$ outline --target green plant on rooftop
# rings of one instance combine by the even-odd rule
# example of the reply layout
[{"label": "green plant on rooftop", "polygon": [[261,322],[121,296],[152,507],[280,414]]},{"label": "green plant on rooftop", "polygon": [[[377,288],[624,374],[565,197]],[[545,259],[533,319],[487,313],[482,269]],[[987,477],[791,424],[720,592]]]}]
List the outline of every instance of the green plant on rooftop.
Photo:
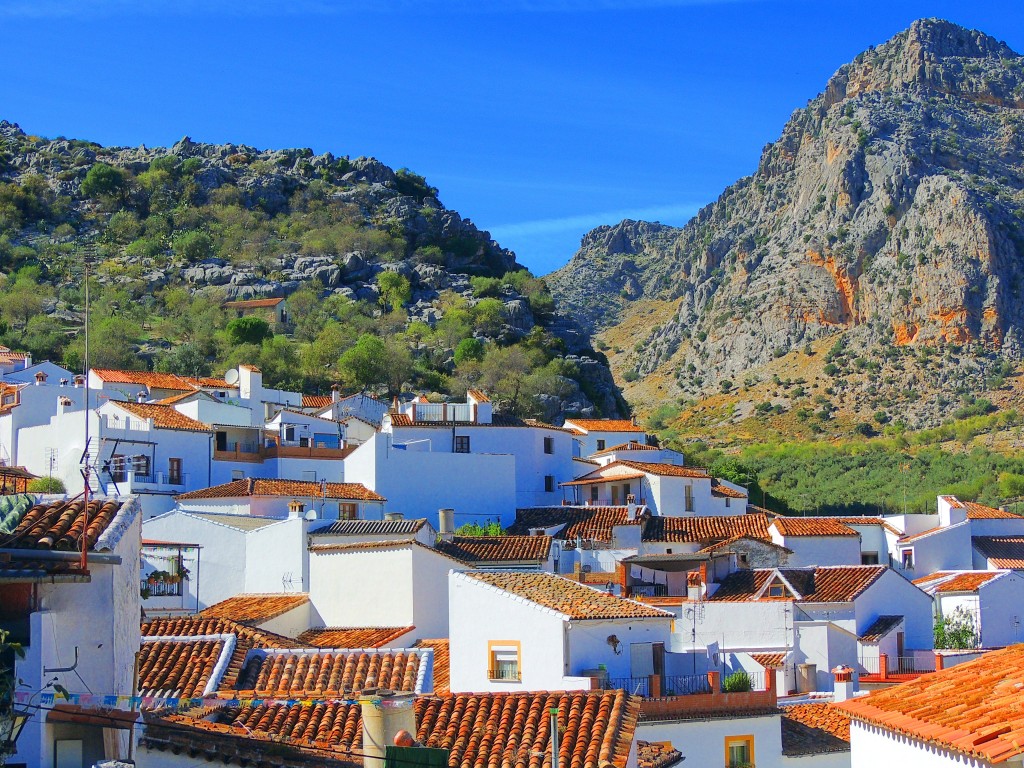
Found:
[{"label": "green plant on rooftop", "polygon": [[726,677],[722,682],[722,692],[729,693],[748,692],[752,690],[751,680],[748,674],[743,671],[737,671]]},{"label": "green plant on rooftop", "polygon": [[976,649],[981,641],[974,617],[969,610],[962,606],[957,606],[948,616],[937,616],[934,626],[934,648],[939,649]]}]

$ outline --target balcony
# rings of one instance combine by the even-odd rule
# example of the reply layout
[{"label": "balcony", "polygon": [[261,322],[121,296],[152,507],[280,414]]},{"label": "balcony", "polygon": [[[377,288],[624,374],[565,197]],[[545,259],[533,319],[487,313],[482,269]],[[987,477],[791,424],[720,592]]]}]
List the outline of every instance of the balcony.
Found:
[{"label": "balcony", "polygon": [[936,670],[935,654],[931,651],[922,651],[912,656],[895,656],[891,657],[886,654],[881,654],[877,657],[862,658],[859,662],[860,669],[859,680],[862,684],[891,683],[905,682]]},{"label": "balcony", "polygon": [[492,681],[521,682],[521,673],[517,666],[513,668],[506,668],[492,669],[488,671],[488,679]]},{"label": "balcony", "polygon": [[331,447],[323,447],[315,445],[283,444],[279,445],[275,444],[265,447],[262,452],[262,456],[266,459],[282,459],[287,458],[310,459],[343,459],[355,448],[348,446],[339,448]]},{"label": "balcony", "polygon": [[641,720],[654,720],[686,719],[692,716],[704,716],[713,712],[738,712],[774,708],[777,704],[775,670],[765,670],[764,672],[746,673],[750,683],[750,690],[726,692],[723,688],[721,673],[715,671],[700,675],[672,676],[653,675],[645,677],[611,678],[596,681],[598,687],[608,690],[623,689],[628,693],[642,697],[641,706]]},{"label": "balcony", "polygon": [[159,581],[149,581],[143,578],[140,582],[140,593],[144,595],[147,599],[150,597],[181,597],[184,593],[182,581],[175,582]]}]

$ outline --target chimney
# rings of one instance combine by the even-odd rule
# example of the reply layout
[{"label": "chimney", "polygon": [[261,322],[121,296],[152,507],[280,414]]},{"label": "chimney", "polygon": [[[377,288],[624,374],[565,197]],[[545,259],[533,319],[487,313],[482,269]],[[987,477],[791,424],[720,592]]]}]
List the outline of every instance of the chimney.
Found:
[{"label": "chimney", "polygon": [[391,407],[390,412],[395,414],[400,413],[400,405],[398,395],[394,395]]},{"label": "chimney", "polygon": [[447,540],[451,540],[454,534],[454,509],[450,508],[443,508],[439,510],[439,527],[438,532],[442,539]]},{"label": "chimney", "polygon": [[76,388],[80,388],[84,386],[85,382],[85,377],[81,375],[76,375],[73,380],[73,386]]},{"label": "chimney", "polygon": [[384,520],[388,522],[396,522],[400,521],[404,519],[403,513],[399,512],[389,512],[384,514]]},{"label": "chimney", "polygon": [[366,691],[359,697],[363,734],[363,763],[366,768],[383,768],[386,746],[396,744],[396,736],[403,731],[413,734],[417,733],[413,694],[396,694],[390,691],[371,691]]},{"label": "chimney", "polygon": [[297,499],[293,499],[288,505],[289,518],[302,517],[304,512],[305,504]]},{"label": "chimney", "polygon": [[147,392],[144,390],[142,390],[137,393],[136,397],[137,403],[141,404],[146,402],[147,396]]},{"label": "chimney", "polygon": [[42,371],[38,371],[34,376],[36,386],[40,385],[45,384],[48,377],[46,373]]},{"label": "chimney", "polygon": [[66,409],[72,406],[72,401],[69,397],[61,396],[57,400],[57,414],[64,414]]},{"label": "chimney", "polygon": [[833,701],[838,703],[853,698],[855,690],[855,684],[853,680],[854,668],[843,665],[839,665],[831,671],[834,677],[834,688]]},{"label": "chimney", "polygon": [[335,383],[331,388],[331,403],[336,403],[340,400],[339,391],[339,386]]},{"label": "chimney", "polygon": [[69,381],[65,378],[61,378],[59,381],[59,386],[64,387],[68,385]]}]

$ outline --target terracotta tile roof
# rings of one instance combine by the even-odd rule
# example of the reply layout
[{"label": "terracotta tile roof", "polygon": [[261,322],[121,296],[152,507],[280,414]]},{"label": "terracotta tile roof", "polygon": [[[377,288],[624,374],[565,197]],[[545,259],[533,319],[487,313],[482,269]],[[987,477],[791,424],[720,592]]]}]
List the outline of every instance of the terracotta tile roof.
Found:
[{"label": "terracotta tile roof", "polygon": [[546,561],[550,553],[552,539],[548,536],[528,536],[507,535],[503,536],[455,536],[449,541],[441,540],[437,542],[436,548],[449,556],[469,563],[500,562]]},{"label": "terracotta tile roof", "polygon": [[417,685],[423,655],[413,650],[321,650],[251,651],[238,678],[237,690],[254,691],[256,696],[279,697],[321,695],[328,696],[379,688],[400,692],[415,692]]},{"label": "terracotta tile roof", "polygon": [[284,298],[267,298],[263,299],[239,300],[226,302],[223,306],[226,308],[239,309],[271,308],[276,306],[285,300]]},{"label": "terracotta tile roof", "polygon": [[767,669],[769,668],[776,669],[783,667],[787,656],[787,652],[780,652],[776,653],[749,653],[748,655],[758,664]]},{"label": "terracotta tile roof", "polygon": [[308,603],[310,597],[304,593],[262,593],[258,594],[239,594],[208,607],[198,615],[206,617],[227,619],[244,624],[258,624],[272,619]]},{"label": "terracotta tile roof", "polygon": [[747,499],[747,493],[745,492],[736,490],[713,479],[712,484],[712,496],[740,499]]},{"label": "terracotta tile roof", "polygon": [[[853,600],[879,578],[888,568],[884,566],[830,566],[825,567],[794,569],[778,569],[778,573],[800,594],[799,602],[849,602]],[[774,577],[775,569],[738,570],[725,578],[709,600],[714,601],[741,601],[754,599],[770,579]],[[784,599],[795,599],[788,595]],[[761,600],[773,599],[766,596]]]},{"label": "terracotta tile roof", "polygon": [[[550,750],[549,709],[558,708],[562,766],[566,768],[596,768],[607,763],[615,768],[625,768],[632,748],[641,699],[619,691],[601,692],[552,692],[459,694],[446,696],[423,696],[415,698],[416,739],[425,746],[450,750],[450,768],[542,768]],[[359,705],[334,703],[305,708],[301,704],[208,710],[148,718],[145,739],[149,748],[194,750],[208,756],[236,757],[244,746],[258,747],[250,757],[263,758],[268,750],[260,742],[273,742],[275,765],[291,755],[307,754],[318,759],[351,760],[347,753],[362,751],[362,729]]]},{"label": "terracotta tile roof", "polygon": [[154,401],[157,405],[172,405],[183,401],[193,397],[198,397],[216,401],[212,396],[200,390],[194,390],[183,392]]},{"label": "terracotta tile roof", "polygon": [[187,391],[197,390],[204,387],[217,388],[237,388],[237,385],[229,385],[224,379],[207,377],[201,378],[190,377],[173,374],[147,371],[134,371],[110,369],[95,369],[91,371],[105,383],[122,383],[142,385],[152,389],[163,389]]},{"label": "terracotta tile roof", "polygon": [[642,479],[647,476],[641,472],[630,472],[606,476],[592,473],[585,476],[579,479],[559,483],[560,486],[567,487],[594,485],[633,479]]},{"label": "terracotta tile roof", "polygon": [[213,675],[225,645],[224,640],[163,640],[142,643],[139,652],[139,683],[140,695],[146,696],[199,697],[203,696],[207,685]]},{"label": "terracotta tile roof", "polygon": [[565,425],[569,427],[575,427],[585,432],[625,432],[644,433],[646,429],[635,424],[629,419],[620,420],[610,419],[581,419],[571,418],[564,421]]},{"label": "terracotta tile roof", "polygon": [[523,419],[503,414],[493,414],[491,422],[483,422],[423,420],[414,420],[409,414],[401,413],[388,413],[393,427],[442,428],[450,428],[454,426],[478,428],[538,428],[567,431],[561,428],[533,419]]},{"label": "terracotta tile roof", "polygon": [[645,522],[643,540],[652,542],[709,544],[742,535],[770,541],[768,526],[771,521],[767,515],[760,513],[750,513],[739,515],[679,518],[673,517],[652,516]]},{"label": "terracotta tile roof", "polygon": [[476,571],[461,573],[462,577],[479,581],[557,612],[576,620],[634,618],[670,618],[673,614],[646,606],[638,602],[613,596],[604,592],[554,574],[539,572]]},{"label": "terracotta tile roof", "polygon": [[655,451],[660,450],[657,446],[653,446],[642,443],[635,440],[630,441],[616,445],[594,453],[593,456],[599,456],[622,451]]},{"label": "terracotta tile roof", "polygon": [[954,496],[948,495],[945,495],[938,497],[947,503],[953,508],[963,508],[963,503],[959,499]]},{"label": "terracotta tile roof", "polygon": [[[80,549],[86,518],[83,499],[34,505],[27,510],[9,536],[0,536],[0,547],[7,548],[70,551]],[[119,501],[97,499],[89,502],[88,526],[85,531],[89,550],[96,550],[98,542],[114,521],[122,507]]]},{"label": "terracotta tile roof", "polygon": [[507,533],[514,535],[528,535],[531,529],[564,526],[554,534],[554,538],[561,540],[578,538],[591,539],[607,542],[611,540],[612,528],[619,525],[638,524],[639,521],[628,519],[628,509],[624,506],[595,506],[591,507],[544,507],[517,509],[515,522],[507,528]]},{"label": "terracotta tile roof", "polygon": [[710,478],[711,476],[705,468],[681,466],[677,465],[657,462],[641,462],[622,459],[607,464],[604,468],[618,466],[625,466],[647,474],[652,474],[660,476],[668,476],[694,478]]},{"label": "terracotta tile roof", "polygon": [[450,693],[450,643],[448,638],[441,639],[421,639],[416,643],[416,647],[432,649],[434,653],[433,666],[433,691],[436,696],[446,695]]},{"label": "terracotta tile roof", "polygon": [[858,536],[857,532],[845,525],[827,517],[810,517],[806,518],[790,517],[777,517],[772,522],[781,535],[798,537],[821,536]]},{"label": "terracotta tile roof", "polygon": [[981,555],[987,559],[997,568],[1012,569],[1024,569],[1024,536],[977,536],[972,538],[972,545]]},{"label": "terracotta tile roof", "polygon": [[153,403],[140,403],[125,401],[110,401],[113,405],[134,415],[141,419],[153,419],[154,427],[164,429],[210,432],[211,426],[191,418],[175,410],[172,406]]},{"label": "terracotta tile roof", "polygon": [[877,525],[894,534],[899,536],[903,533],[883,519],[876,517],[834,517],[833,520],[848,526],[858,526]]},{"label": "terracotta tile roof", "polygon": [[950,571],[948,572],[938,572],[922,577],[913,580],[913,583],[929,594],[960,592],[975,592],[983,585],[1004,575],[1005,571]]},{"label": "terracotta tile roof", "polygon": [[[248,497],[252,496],[265,497],[294,497],[300,499],[320,499],[324,497],[323,487],[320,482],[278,479],[246,478],[227,483],[178,495],[176,500]],[[326,498],[331,499],[370,501],[386,501],[383,497],[370,490],[360,483],[330,483],[326,484]]]},{"label": "terracotta tile roof", "polygon": [[467,389],[467,395],[470,396],[478,402],[482,403],[486,403],[491,402],[490,398],[483,392],[478,389]]},{"label": "terracotta tile roof", "polygon": [[386,520],[338,520],[310,531],[310,535],[359,536],[379,535],[400,536],[416,534],[428,523],[424,517],[416,519]]},{"label": "terracotta tile roof", "polygon": [[358,649],[385,647],[413,631],[416,627],[324,627],[310,629],[300,634],[297,639],[304,645],[319,648],[335,648]]},{"label": "terracotta tile roof", "polygon": [[860,637],[860,641],[867,643],[877,643],[885,636],[898,627],[904,620],[904,616],[890,615],[882,615],[877,618],[863,633]]},{"label": "terracotta tile roof", "polygon": [[833,703],[811,703],[782,707],[782,745],[783,755],[792,757],[825,753],[850,751],[850,715]]},{"label": "terracotta tile roof", "polygon": [[312,395],[302,394],[301,407],[306,408],[320,409],[329,407],[334,402],[331,395]]},{"label": "terracotta tile roof", "polygon": [[744,540],[755,542],[760,545],[792,554],[793,550],[781,545],[776,544],[769,540],[765,540],[749,534],[740,534],[706,546],[698,550],[698,554],[711,554],[718,551],[724,550],[728,550],[731,545]]},{"label": "terracotta tile roof", "polygon": [[972,502],[964,502],[963,506],[967,509],[967,519],[1011,519],[1024,520],[1024,517],[1008,511],[995,508]]},{"label": "terracotta tile roof", "polygon": [[681,752],[673,747],[670,741],[652,742],[637,740],[637,762],[638,768],[669,768],[683,759]]},{"label": "terracotta tile roof", "polygon": [[415,539],[407,538],[403,539],[395,539],[347,543],[341,544],[337,543],[312,545],[308,548],[310,552],[323,553],[354,551],[377,549],[411,548],[418,543]]},{"label": "terracotta tile roof", "polygon": [[893,687],[877,691],[836,705],[858,720],[935,745],[954,750],[991,763],[1003,763],[1024,753],[1024,709],[1021,705],[1024,688],[1024,645],[1015,645]]},{"label": "terracotta tile roof", "polygon": [[230,620],[197,616],[176,618],[162,618],[145,621],[141,624],[141,637],[164,637],[185,638],[203,636],[233,634],[236,638],[236,645],[220,684],[220,689],[230,688],[234,686],[241,671],[248,651],[254,648],[291,648],[297,643],[294,639],[246,626]]}]

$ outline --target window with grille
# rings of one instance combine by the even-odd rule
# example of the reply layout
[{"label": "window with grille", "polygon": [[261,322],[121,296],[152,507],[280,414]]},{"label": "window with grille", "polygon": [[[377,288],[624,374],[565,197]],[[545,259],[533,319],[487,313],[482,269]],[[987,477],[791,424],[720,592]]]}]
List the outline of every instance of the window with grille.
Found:
[{"label": "window with grille", "polygon": [[454,452],[459,453],[470,453],[470,436],[456,436],[454,439]]},{"label": "window with grille", "polygon": [[545,454],[554,454],[554,437],[544,437],[543,445]]},{"label": "window with grille", "polygon": [[488,676],[489,680],[508,681],[521,681],[519,646],[491,646]]}]

